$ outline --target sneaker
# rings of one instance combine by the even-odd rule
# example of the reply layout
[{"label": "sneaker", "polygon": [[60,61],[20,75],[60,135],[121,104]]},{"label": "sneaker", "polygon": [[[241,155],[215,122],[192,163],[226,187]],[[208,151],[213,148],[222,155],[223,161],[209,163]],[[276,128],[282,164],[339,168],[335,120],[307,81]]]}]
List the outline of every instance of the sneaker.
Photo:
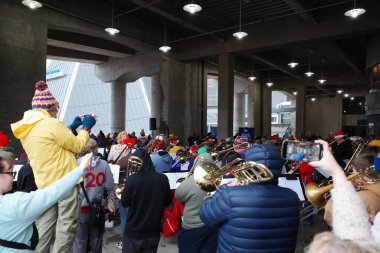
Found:
[{"label": "sneaker", "polygon": [[122,250],[122,242],[118,242],[115,246],[117,247],[115,248],[119,248],[117,249]]}]

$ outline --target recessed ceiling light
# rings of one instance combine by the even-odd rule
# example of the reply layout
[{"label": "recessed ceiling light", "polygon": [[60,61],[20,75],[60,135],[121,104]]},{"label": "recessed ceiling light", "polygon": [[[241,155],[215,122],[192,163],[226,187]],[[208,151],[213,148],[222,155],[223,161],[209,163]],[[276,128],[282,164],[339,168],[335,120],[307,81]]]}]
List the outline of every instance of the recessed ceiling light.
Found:
[{"label": "recessed ceiling light", "polygon": [[339,94],[342,94],[343,92],[343,90],[337,90],[338,95]]},{"label": "recessed ceiling light", "polygon": [[275,84],[272,82],[268,82],[265,84],[269,87],[273,86]]},{"label": "recessed ceiling light", "polygon": [[254,76],[250,76],[247,78],[251,81],[253,81],[257,78]]},{"label": "recessed ceiling light", "polygon": [[306,72],[305,71],[305,75],[309,77],[312,77],[310,76],[314,75],[314,73],[310,71]]},{"label": "recessed ceiling light", "polygon": [[294,68],[299,64],[297,62],[292,62],[288,63],[288,66],[292,67],[290,68]]},{"label": "recessed ceiling light", "polygon": [[111,27],[107,28],[105,28],[105,31],[112,35],[114,35],[120,32],[118,29]]},{"label": "recessed ceiling light", "polygon": [[321,84],[325,83],[327,81],[324,79],[320,79],[317,81]]},{"label": "recessed ceiling light", "polygon": [[191,3],[192,4],[188,4],[183,7],[183,11],[184,9],[185,11],[190,13],[193,14],[202,10],[202,7],[201,6],[197,4]]},{"label": "recessed ceiling light", "polygon": [[171,50],[171,47],[166,45],[162,46],[158,49],[164,52],[165,53],[166,53]]},{"label": "recessed ceiling light", "polygon": [[23,4],[26,6],[27,6],[32,9],[34,9],[42,7],[42,4],[40,2],[32,0],[23,0],[22,3]]}]

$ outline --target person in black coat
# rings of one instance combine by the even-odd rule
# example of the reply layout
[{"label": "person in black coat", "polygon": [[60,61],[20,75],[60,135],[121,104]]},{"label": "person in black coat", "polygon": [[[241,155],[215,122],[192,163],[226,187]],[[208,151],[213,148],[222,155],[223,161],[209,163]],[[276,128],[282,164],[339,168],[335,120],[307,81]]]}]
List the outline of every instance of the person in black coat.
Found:
[{"label": "person in black coat", "polygon": [[168,179],[165,175],[156,172],[151,159],[149,155],[145,149],[139,148],[131,155],[142,159],[143,163],[142,168],[132,175],[127,178],[121,200],[123,206],[129,208],[126,226],[123,236],[123,253],[136,253],[140,252],[149,253],[153,253],[157,251],[160,238],[161,222],[164,208],[169,205],[171,200],[170,195],[170,187]]}]

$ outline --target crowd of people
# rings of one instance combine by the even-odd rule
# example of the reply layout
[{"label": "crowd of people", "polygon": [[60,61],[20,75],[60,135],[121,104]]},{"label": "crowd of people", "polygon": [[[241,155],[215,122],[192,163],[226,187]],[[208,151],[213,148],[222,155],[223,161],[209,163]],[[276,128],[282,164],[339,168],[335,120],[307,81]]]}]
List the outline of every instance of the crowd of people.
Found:
[{"label": "crowd of people", "polygon": [[[379,159],[379,141],[352,140],[340,130],[324,139],[314,135],[254,137],[236,135],[226,139],[217,139],[211,132],[202,137],[193,134],[183,143],[174,135],[146,135],[142,128],[139,135],[125,131],[106,135],[101,131],[97,134],[90,132],[96,123],[96,115],[86,114],[75,117],[70,125],[66,126],[56,118],[60,106],[44,81],[36,83],[30,110],[26,111],[20,121],[10,124],[14,137],[20,141],[24,150],[17,160],[10,147],[10,138],[0,131],[0,252],[93,252],[102,252],[103,238],[106,220],[110,221],[120,215],[122,241],[116,245],[125,253],[142,252],[152,253],[157,251],[161,235],[177,237],[179,253],[246,252],[295,252],[301,222],[310,222],[312,218],[302,220],[302,206],[310,206],[309,202],[301,203],[298,195],[293,190],[278,185],[278,178],[285,173],[298,173],[304,184],[317,183],[322,189],[333,182],[334,187],[325,207],[324,218],[331,230],[316,235],[305,251],[310,253],[341,252],[380,252],[380,183],[373,166],[375,159]],[[293,140],[313,142],[322,146],[323,158],[315,161],[284,161],[280,151],[283,140]],[[268,179],[248,183],[237,176],[237,163],[254,164],[268,169]],[[224,169],[229,167],[230,176],[235,175],[234,179],[219,186],[218,177],[206,171],[217,168],[216,164]],[[164,172],[182,171],[185,163],[189,174],[178,182],[174,190]],[[210,190],[200,187],[199,176],[217,191],[211,194]],[[111,166],[120,167],[119,181],[115,182]],[[23,164],[14,183],[14,163]],[[246,170],[244,176],[261,178],[260,173]],[[352,182],[346,178],[354,173],[358,174]]]}]

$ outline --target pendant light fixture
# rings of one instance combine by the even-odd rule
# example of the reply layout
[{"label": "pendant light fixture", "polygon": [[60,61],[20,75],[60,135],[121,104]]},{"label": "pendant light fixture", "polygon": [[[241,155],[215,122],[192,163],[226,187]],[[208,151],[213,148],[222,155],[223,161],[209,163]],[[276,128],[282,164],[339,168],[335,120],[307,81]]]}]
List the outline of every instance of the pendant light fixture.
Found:
[{"label": "pendant light fixture", "polygon": [[337,90],[338,95],[339,94],[342,94],[343,92],[343,90]]},{"label": "pendant light fixture", "polygon": [[308,70],[309,71],[305,72],[305,75],[308,77],[312,77],[310,76],[314,75],[314,72],[311,72],[310,67],[310,53],[309,56]]},{"label": "pendant light fixture", "polygon": [[323,84],[327,81],[323,78],[323,64],[321,60],[321,66],[320,79],[317,81],[321,84]]},{"label": "pendant light fixture", "polygon": [[351,9],[345,12],[344,15],[352,18],[356,18],[361,15],[365,13],[366,11],[365,9],[361,8],[356,8],[356,0],[354,0],[354,5],[353,9]]},{"label": "pendant light fixture", "polygon": [[296,90],[295,92],[294,90],[293,95],[296,96],[297,94]]},{"label": "pendant light fixture", "polygon": [[294,52],[292,49],[292,59],[290,63],[288,63],[288,66],[290,66],[290,68],[295,68],[298,64],[298,63],[294,61]]},{"label": "pendant light fixture", "polygon": [[313,96],[311,99],[312,102],[315,102],[316,100],[315,96],[314,98]]},{"label": "pendant light fixture", "polygon": [[113,20],[114,10],[114,1],[112,0],[112,7],[111,22],[111,27],[105,28],[105,31],[109,33],[110,35],[114,35],[120,32],[118,29],[114,28]]},{"label": "pendant light fixture", "polygon": [[253,73],[253,62],[252,64],[251,74],[248,78],[249,80],[253,82],[256,78]]},{"label": "pendant light fixture", "polygon": [[32,0],[23,0],[22,3],[24,5],[32,9],[36,9],[42,7],[42,4],[40,2]]},{"label": "pendant light fixture", "polygon": [[171,50],[171,47],[166,44],[166,32],[167,28],[166,26],[167,22],[165,18],[165,23],[164,38],[164,44],[158,49],[160,50],[165,53],[166,53]]},{"label": "pendant light fixture", "polygon": [[183,10],[190,13],[191,14],[193,14],[202,10],[202,7],[200,5],[196,4],[195,5],[193,0],[192,1],[190,4],[186,4],[183,8]]},{"label": "pendant light fixture", "polygon": [[241,31],[241,0],[240,1],[239,17],[239,31],[234,33],[233,32],[233,36],[237,38],[238,39],[242,39],[248,35],[249,34],[243,31]]},{"label": "pendant light fixture", "polygon": [[271,87],[275,84],[272,82],[271,83],[270,76],[270,70],[267,72],[269,73],[268,82],[265,84],[269,87]]}]

